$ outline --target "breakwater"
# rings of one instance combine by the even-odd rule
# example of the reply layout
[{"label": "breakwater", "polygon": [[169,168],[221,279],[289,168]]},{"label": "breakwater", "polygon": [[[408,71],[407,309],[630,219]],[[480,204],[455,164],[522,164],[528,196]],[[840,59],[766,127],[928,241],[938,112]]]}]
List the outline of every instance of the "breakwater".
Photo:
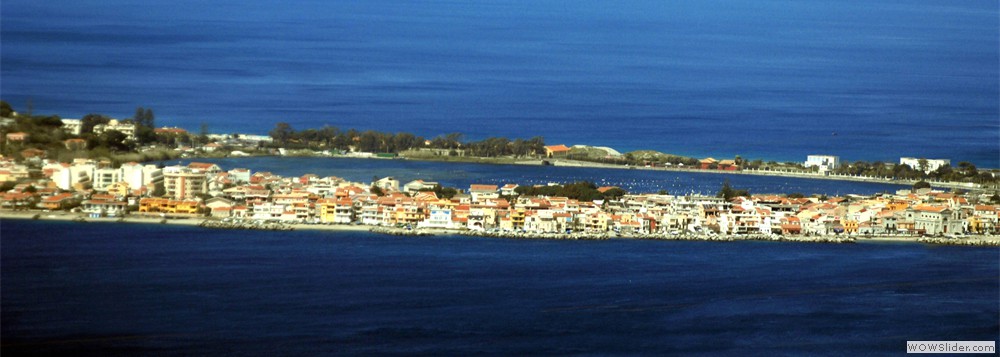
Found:
[{"label": "breakwater", "polygon": [[255,230],[284,231],[289,231],[294,230],[294,227],[282,223],[255,221],[229,221],[205,220],[198,224],[199,227],[218,229],[232,229]]},{"label": "breakwater", "polygon": [[[661,233],[647,234],[643,233],[611,232],[576,232],[570,233],[507,231],[486,231],[463,229],[433,229],[421,228],[411,229],[395,227],[373,227],[369,231],[373,233],[401,236],[425,236],[448,235],[511,239],[585,240],[629,239],[675,241],[710,241],[723,242],[756,241],[844,244],[858,243],[859,237],[842,235],[838,236],[801,236],[752,234],[748,235],[726,235],[694,233],[671,234]],[[938,245],[981,246],[1000,246],[1000,240],[995,237],[978,236],[963,238],[919,237],[906,238],[886,237],[886,242],[905,243],[916,243]],[[865,241],[877,241],[880,237],[865,237]]]},{"label": "breakwater", "polygon": [[373,227],[370,232],[375,233],[402,236],[424,236],[447,235],[512,239],[541,239],[564,240],[597,240],[620,239],[668,240],[681,241],[766,241],[789,242],[830,243],[856,243],[856,238],[845,236],[814,236],[810,237],[802,236],[752,235],[720,235],[698,234],[681,234],[675,235],[660,233],[653,234],[620,232],[576,232],[568,233],[509,231],[487,231],[463,229],[412,229],[392,227]]},{"label": "breakwater", "polygon": [[987,246],[1000,247],[1000,240],[995,239],[991,240],[976,238],[961,239],[955,238],[929,237],[922,237],[916,239],[917,242],[926,244],[943,245],[973,246]]}]

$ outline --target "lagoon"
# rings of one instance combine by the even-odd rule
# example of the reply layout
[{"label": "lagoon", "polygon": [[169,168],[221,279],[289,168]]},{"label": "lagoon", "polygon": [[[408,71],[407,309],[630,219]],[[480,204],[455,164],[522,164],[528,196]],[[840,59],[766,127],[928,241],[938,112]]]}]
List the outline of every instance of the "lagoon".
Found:
[{"label": "lagoon", "polygon": [[236,168],[249,168],[252,172],[267,171],[287,177],[296,177],[311,173],[323,176],[335,176],[358,182],[371,182],[374,177],[393,176],[403,184],[409,181],[419,179],[438,182],[444,186],[468,189],[470,184],[498,184],[515,183],[521,185],[574,182],[584,180],[593,182],[599,186],[618,186],[634,193],[653,193],[663,190],[675,195],[695,193],[714,195],[727,179],[735,188],[748,189],[753,194],[776,193],[792,193],[836,195],[890,193],[910,187],[903,185],[763,176],[686,172],[612,169],[597,168],[440,162],[391,159],[330,158],[309,157],[247,157],[249,158],[197,159],[164,162],[164,164],[186,164],[192,161],[217,163],[225,170]]}]

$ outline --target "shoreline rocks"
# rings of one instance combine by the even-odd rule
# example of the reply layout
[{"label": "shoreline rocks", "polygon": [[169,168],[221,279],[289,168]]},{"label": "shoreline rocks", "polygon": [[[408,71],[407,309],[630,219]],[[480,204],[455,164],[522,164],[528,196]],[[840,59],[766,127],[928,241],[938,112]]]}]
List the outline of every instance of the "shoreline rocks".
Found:
[{"label": "shoreline rocks", "polygon": [[255,221],[245,222],[229,222],[213,220],[205,220],[198,224],[199,227],[218,229],[235,229],[258,230],[281,231],[290,231],[295,228],[281,223],[276,223]]}]

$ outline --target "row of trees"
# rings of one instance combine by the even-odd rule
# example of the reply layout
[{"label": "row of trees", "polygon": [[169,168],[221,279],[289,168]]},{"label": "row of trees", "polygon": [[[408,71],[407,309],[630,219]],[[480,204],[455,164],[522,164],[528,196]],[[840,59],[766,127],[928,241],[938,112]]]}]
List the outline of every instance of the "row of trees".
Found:
[{"label": "row of trees", "polygon": [[929,178],[946,181],[988,183],[997,180],[988,172],[980,172],[974,164],[966,161],[959,162],[957,166],[944,165],[926,174],[927,164],[925,159],[921,159],[919,164],[924,167],[914,168],[904,164],[898,164],[886,163],[878,161],[872,162],[857,161],[849,165],[844,165],[834,171],[838,174],[883,177],[892,177],[906,179],[917,180]]},{"label": "row of trees", "polygon": [[343,131],[336,127],[328,126],[318,129],[295,130],[289,123],[279,122],[269,133],[275,146],[293,149],[325,149],[348,150],[352,148],[358,151],[367,152],[396,153],[412,149],[427,148],[450,150],[464,149],[466,155],[482,157],[515,156],[520,157],[544,154],[544,140],[540,137],[512,140],[502,137],[495,137],[473,142],[462,142],[462,134],[452,133],[438,136],[430,140],[410,133],[388,133],[371,130],[360,132],[354,129]]}]

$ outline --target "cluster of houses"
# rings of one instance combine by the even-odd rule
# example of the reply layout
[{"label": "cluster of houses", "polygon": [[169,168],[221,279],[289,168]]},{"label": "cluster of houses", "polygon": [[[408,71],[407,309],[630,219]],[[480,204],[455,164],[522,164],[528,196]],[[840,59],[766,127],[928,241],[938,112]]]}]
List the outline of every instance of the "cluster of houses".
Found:
[{"label": "cluster of houses", "polygon": [[925,189],[872,196],[846,196],[821,200],[815,197],[793,198],[776,195],[757,195],[729,200],[697,195],[630,194],[615,200],[581,201],[564,197],[518,197],[516,184],[497,185],[475,184],[447,199],[434,193],[438,183],[416,180],[403,184],[389,176],[370,183],[351,182],[337,177],[321,177],[309,174],[298,177],[283,177],[270,173],[238,168],[226,171],[211,162],[161,167],[130,162],[113,169],[109,163],[82,159],[69,163],[43,161],[41,177],[25,182],[29,169],[8,160],[0,160],[0,180],[22,182],[0,195],[0,209],[74,210],[94,217],[119,217],[125,215],[147,215],[161,217],[205,217],[318,224],[353,224],[397,227],[544,232],[622,232],[642,234],[674,234],[696,232],[723,234],[848,235],[923,234],[930,235],[977,233],[996,234],[1000,206],[977,204],[977,198]]}]

